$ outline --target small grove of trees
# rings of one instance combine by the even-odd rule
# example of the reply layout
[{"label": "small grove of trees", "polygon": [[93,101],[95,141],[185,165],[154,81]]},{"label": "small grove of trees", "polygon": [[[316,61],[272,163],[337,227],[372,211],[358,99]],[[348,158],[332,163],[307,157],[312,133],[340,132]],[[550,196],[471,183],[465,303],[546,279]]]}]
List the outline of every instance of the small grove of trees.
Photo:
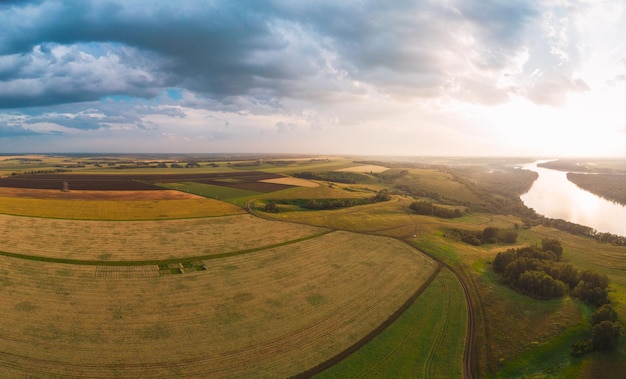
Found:
[{"label": "small grove of trees", "polygon": [[391,200],[391,196],[388,191],[389,190],[384,189],[382,190],[381,190],[372,198],[372,202],[380,202],[387,201]]},{"label": "small grove of trees", "polygon": [[462,213],[460,209],[452,209],[444,207],[437,206],[432,203],[428,201],[418,201],[413,203],[408,207],[416,213],[422,215],[434,216],[442,218],[457,218],[462,216]]},{"label": "small grove of trees", "polygon": [[277,213],[279,212],[279,208],[276,203],[275,201],[268,201],[265,205],[265,209],[264,207],[265,212],[272,213]]},{"label": "small grove of trees", "polygon": [[608,298],[608,290],[609,280],[607,276],[592,270],[578,271],[574,266],[560,262],[563,250],[559,241],[554,239],[543,239],[541,246],[529,246],[516,249],[511,249],[498,253],[493,262],[493,270],[500,274],[503,282],[520,293],[539,299],[557,298],[569,293],[594,307],[598,307],[592,316],[591,338],[580,340],[573,344],[571,354],[577,356],[593,350],[607,350],[615,347],[621,334],[621,328],[617,314],[613,309]]},{"label": "small grove of trees", "polygon": [[604,304],[597,309],[592,315],[592,319],[591,338],[583,339],[576,341],[572,346],[571,354],[575,356],[579,356],[594,350],[611,350],[617,346],[621,332],[621,326],[619,322],[617,314],[610,304]]},{"label": "small grove of trees", "polygon": [[374,196],[367,198],[341,199],[307,199],[285,200],[271,200],[266,202],[265,205],[264,211],[270,213],[279,213],[279,208],[278,204],[292,204],[306,209],[315,210],[331,210],[379,202],[391,200],[391,196],[387,189],[383,189]]},{"label": "small grove of trees", "polygon": [[357,205],[356,201],[352,199],[312,199],[303,205],[304,208],[315,210],[326,210],[343,208],[347,207],[351,207]]},{"label": "small grove of trees", "polygon": [[529,246],[516,249],[511,249],[498,253],[493,262],[493,270],[500,274],[503,282],[519,292],[535,298],[543,299],[561,297],[568,292],[593,306],[599,306],[608,303],[608,276],[592,270],[587,270],[580,272],[570,264],[559,263],[562,255],[562,247],[559,241],[554,239],[543,239],[541,248],[537,246]]},{"label": "small grove of trees", "polygon": [[481,231],[471,231],[459,229],[449,229],[447,235],[452,238],[472,245],[477,246],[487,243],[491,244],[499,242],[512,244],[516,242],[517,238],[517,232],[514,230],[501,230],[495,227],[487,227]]},{"label": "small grove of trees", "polygon": [[304,208],[315,210],[329,210],[350,207],[358,205],[387,201],[391,200],[391,196],[387,190],[383,189],[374,196],[367,199],[311,199],[301,206]]}]

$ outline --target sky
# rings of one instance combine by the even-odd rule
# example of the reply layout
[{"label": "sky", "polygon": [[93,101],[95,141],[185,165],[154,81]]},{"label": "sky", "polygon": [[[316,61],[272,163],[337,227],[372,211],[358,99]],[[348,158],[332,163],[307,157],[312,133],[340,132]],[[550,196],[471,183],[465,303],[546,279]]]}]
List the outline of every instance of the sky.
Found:
[{"label": "sky", "polygon": [[64,0],[12,1],[0,1],[0,153],[52,152],[171,153],[274,153],[419,156],[626,156],[626,3],[622,0],[418,0],[377,1],[363,0],[204,0],[200,1]]}]

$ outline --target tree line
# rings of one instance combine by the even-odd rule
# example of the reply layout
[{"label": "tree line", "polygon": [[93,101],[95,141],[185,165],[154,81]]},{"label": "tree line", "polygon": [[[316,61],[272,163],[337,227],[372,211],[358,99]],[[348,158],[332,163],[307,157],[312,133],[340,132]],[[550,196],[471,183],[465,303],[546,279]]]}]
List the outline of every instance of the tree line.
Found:
[{"label": "tree line", "polygon": [[487,227],[480,231],[473,231],[454,228],[448,229],[446,232],[446,236],[456,240],[461,241],[476,246],[484,244],[494,244],[499,242],[506,243],[515,243],[517,239],[517,232],[514,230],[501,230],[496,227]]},{"label": "tree line", "polygon": [[283,200],[271,200],[265,203],[264,211],[270,213],[278,213],[280,210],[277,204],[291,204],[312,210],[330,210],[380,202],[390,200],[391,196],[387,190],[383,189],[374,196],[369,198],[347,199],[315,199]]},{"label": "tree line", "polygon": [[410,204],[409,208],[417,214],[423,215],[434,216],[442,218],[455,218],[462,217],[462,213],[460,209],[456,208],[452,209],[435,205],[431,202],[427,201],[418,201]]}]

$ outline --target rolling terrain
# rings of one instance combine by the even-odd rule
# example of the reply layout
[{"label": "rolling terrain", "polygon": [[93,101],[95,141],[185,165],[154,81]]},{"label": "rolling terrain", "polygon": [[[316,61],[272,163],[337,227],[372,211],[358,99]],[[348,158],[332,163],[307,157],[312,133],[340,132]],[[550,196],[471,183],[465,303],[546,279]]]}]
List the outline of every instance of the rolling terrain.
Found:
[{"label": "rolling terrain", "polygon": [[[446,162],[357,162],[344,158],[254,159],[238,161],[194,160],[189,168],[157,167],[158,160],[141,163],[110,159],[105,167],[79,157],[65,158],[40,156],[27,161],[14,157],[0,163],[7,180],[0,183],[0,222],[7,234],[0,249],[3,323],[0,332],[6,342],[0,353],[0,371],[4,376],[55,375],[65,377],[167,376],[190,377],[308,376],[333,377],[520,377],[528,374],[537,377],[618,377],[624,368],[625,347],[623,337],[617,350],[574,358],[568,354],[571,342],[588,334],[590,309],[573,295],[549,301],[526,298],[501,284],[490,265],[497,252],[555,237],[564,245],[563,259],[579,267],[596,269],[611,278],[610,298],[622,320],[626,318],[624,261],[625,248],[540,225],[521,227],[527,214],[518,197],[535,180],[529,172],[509,169],[510,161]],[[459,239],[460,233],[481,233],[488,227],[516,233],[516,241],[471,245]],[[411,206],[415,201],[425,201],[461,214],[450,218],[415,213]],[[27,174],[35,164],[40,171],[53,170],[61,161],[70,172]],[[153,186],[148,190],[135,190],[130,183]]]}]

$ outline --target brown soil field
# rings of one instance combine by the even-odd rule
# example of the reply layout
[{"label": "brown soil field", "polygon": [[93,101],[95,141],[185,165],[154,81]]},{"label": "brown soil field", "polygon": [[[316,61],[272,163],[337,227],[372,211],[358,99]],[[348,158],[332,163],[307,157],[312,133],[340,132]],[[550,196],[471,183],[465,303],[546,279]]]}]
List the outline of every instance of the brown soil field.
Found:
[{"label": "brown soil field", "polygon": [[41,199],[57,199],[102,200],[172,200],[183,199],[200,198],[199,196],[184,192],[171,190],[149,191],[89,191],[73,190],[69,191],[20,188],[0,187],[0,197],[36,198]]},{"label": "brown soil field", "polygon": [[241,215],[209,218],[155,221],[88,221],[19,217],[0,215],[0,222],[8,232],[3,239],[0,251],[34,256],[82,260],[130,261],[158,260],[219,254],[273,245],[322,233],[326,229],[290,223],[268,221],[249,215]]},{"label": "brown soil field", "polygon": [[0,313],[4,316],[0,326],[0,377],[57,377],[72,378],[149,377],[289,377],[312,367],[345,349],[384,321],[425,282],[436,266],[433,261],[397,240],[342,232],[334,232],[295,244],[222,259],[205,261],[206,270],[178,275],[153,276],[153,266],[138,271],[137,276],[117,277],[95,275],[99,267],[50,263],[4,257],[0,257]]}]

